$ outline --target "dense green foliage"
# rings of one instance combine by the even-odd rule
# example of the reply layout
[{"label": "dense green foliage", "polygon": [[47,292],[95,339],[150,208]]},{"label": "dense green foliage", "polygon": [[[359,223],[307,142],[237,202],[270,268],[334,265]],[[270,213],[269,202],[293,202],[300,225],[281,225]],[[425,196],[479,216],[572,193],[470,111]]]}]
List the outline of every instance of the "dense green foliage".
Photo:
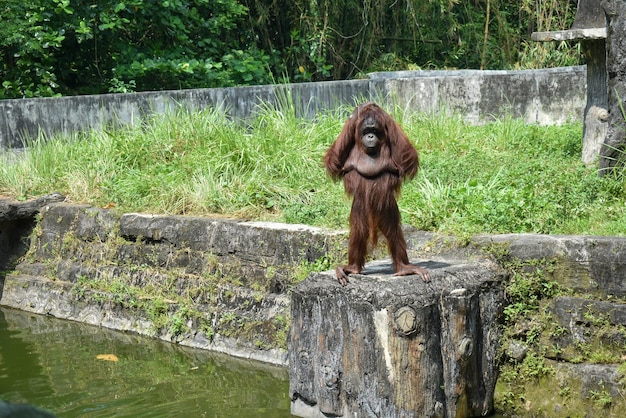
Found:
[{"label": "dense green foliage", "polygon": [[[223,216],[281,221],[333,227],[346,227],[350,205],[344,195],[343,186],[328,179],[321,163],[324,152],[339,133],[349,109],[318,116],[314,122],[296,118],[292,109],[286,104],[281,110],[266,108],[247,126],[235,123],[217,111],[209,110],[199,113],[180,112],[148,120],[141,126],[129,126],[34,143],[19,156],[0,155],[0,192],[21,199],[56,191],[63,193],[72,201],[89,203],[95,206],[116,206],[117,210],[172,214],[218,214]],[[586,168],[581,162],[581,124],[548,127],[524,124],[521,120],[503,119],[480,126],[473,126],[454,116],[403,113],[397,108],[393,113],[421,152],[421,169],[414,180],[405,184],[400,201],[403,221],[420,229],[458,234],[524,232],[622,235],[626,229],[626,192],[623,179],[610,176],[599,177],[594,168]]]},{"label": "dense green foliage", "polygon": [[462,68],[501,69],[552,66],[578,63],[580,53],[568,45],[538,44],[530,40],[531,32],[570,28],[574,18],[577,1],[535,0],[504,1],[500,0],[477,0],[471,1],[449,0],[381,0],[364,2],[351,0],[283,1],[245,0],[252,29],[261,49],[280,51],[285,64],[285,74],[294,79],[345,79],[370,71],[427,68]]},{"label": "dense green foliage", "polygon": [[269,83],[274,80],[309,81],[351,78],[370,71],[427,68],[480,68],[491,69],[522,68],[577,64],[580,60],[579,49],[567,44],[541,44],[530,41],[530,34],[536,30],[562,29],[571,26],[577,1],[523,0],[512,2],[497,0],[462,1],[458,0],[382,0],[362,2],[351,0],[71,0],[3,0],[0,5],[0,98],[7,98],[226,86]]},{"label": "dense green foliage", "polygon": [[133,0],[118,1],[102,0],[89,1],[81,0],[4,0],[0,8],[0,77],[3,81],[0,91],[0,97],[47,96],[57,93],[68,94],[101,93],[109,91],[157,90],[197,87],[210,87],[269,82],[267,67],[269,57],[254,47],[240,30],[247,9],[235,0],[167,0],[163,1]]}]

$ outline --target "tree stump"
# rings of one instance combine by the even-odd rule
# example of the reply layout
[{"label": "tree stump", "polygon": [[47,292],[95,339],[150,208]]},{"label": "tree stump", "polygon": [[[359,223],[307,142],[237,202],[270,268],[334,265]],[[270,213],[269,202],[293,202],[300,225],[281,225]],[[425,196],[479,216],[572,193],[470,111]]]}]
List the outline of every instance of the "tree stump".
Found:
[{"label": "tree stump", "polygon": [[493,410],[493,396],[496,380],[496,357],[500,335],[499,322],[502,312],[504,296],[501,283],[506,276],[504,272],[487,261],[475,262],[442,261],[423,264],[431,271],[432,283],[425,283],[416,276],[395,277],[388,262],[368,265],[363,275],[351,275],[349,284],[343,287],[338,283],[333,272],[313,274],[293,289],[291,299],[291,324],[289,354],[291,413],[303,417],[349,416],[354,417],[461,417],[484,416]]}]

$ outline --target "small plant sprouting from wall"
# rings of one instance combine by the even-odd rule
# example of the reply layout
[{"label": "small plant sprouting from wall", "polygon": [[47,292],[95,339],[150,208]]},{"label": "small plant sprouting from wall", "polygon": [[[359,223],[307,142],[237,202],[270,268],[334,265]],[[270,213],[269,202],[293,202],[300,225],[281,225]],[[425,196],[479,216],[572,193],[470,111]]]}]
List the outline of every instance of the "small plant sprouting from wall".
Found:
[{"label": "small plant sprouting from wall", "polygon": [[327,247],[322,256],[313,261],[302,261],[299,265],[295,267],[292,273],[292,279],[289,287],[296,285],[307,278],[310,273],[334,270],[336,266],[347,260],[347,235],[342,234],[329,239],[326,244]]}]

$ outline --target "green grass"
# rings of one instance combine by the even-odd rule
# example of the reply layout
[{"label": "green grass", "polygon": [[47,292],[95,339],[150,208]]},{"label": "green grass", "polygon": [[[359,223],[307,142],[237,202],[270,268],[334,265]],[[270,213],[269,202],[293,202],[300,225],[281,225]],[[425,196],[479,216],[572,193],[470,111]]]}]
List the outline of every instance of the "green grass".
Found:
[{"label": "green grass", "polygon": [[[320,115],[313,121],[296,118],[289,105],[277,110],[268,106],[260,109],[258,116],[244,125],[230,120],[220,111],[210,109],[200,112],[180,111],[146,120],[143,124],[89,132],[68,137],[33,140],[20,158],[0,153],[0,193],[20,199],[57,191],[66,195],[70,201],[102,207],[115,203],[115,210],[166,214],[211,215],[309,224],[334,228],[346,227],[350,206],[341,184],[332,182],[326,175],[321,162],[324,152],[339,133],[350,110],[346,108]],[[582,129],[580,122],[548,127],[526,124],[519,120],[506,118],[479,126],[472,126],[457,116],[441,113],[429,115],[390,109],[420,151],[421,169],[414,180],[405,184],[400,201],[404,222],[420,229],[457,234],[522,232],[621,235],[626,231],[626,192],[623,179],[597,176],[595,169],[586,167],[580,162]]]}]

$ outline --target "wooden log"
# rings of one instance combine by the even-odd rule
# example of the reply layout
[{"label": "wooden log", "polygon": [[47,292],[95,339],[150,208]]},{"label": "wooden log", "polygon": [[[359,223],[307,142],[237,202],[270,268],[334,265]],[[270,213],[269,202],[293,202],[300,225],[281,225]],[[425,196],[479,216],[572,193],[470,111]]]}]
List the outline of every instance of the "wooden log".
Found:
[{"label": "wooden log", "polygon": [[368,265],[364,275],[353,275],[349,284],[342,288],[332,272],[314,274],[293,289],[291,299],[292,326],[289,341],[290,393],[292,404],[292,414],[303,417],[349,416],[354,417],[382,416],[387,417],[460,417],[483,416],[493,410],[493,395],[496,379],[496,355],[500,333],[498,323],[502,310],[504,296],[501,285],[506,273],[487,262],[427,262],[434,279],[427,285],[416,276],[394,277],[389,263]]}]

